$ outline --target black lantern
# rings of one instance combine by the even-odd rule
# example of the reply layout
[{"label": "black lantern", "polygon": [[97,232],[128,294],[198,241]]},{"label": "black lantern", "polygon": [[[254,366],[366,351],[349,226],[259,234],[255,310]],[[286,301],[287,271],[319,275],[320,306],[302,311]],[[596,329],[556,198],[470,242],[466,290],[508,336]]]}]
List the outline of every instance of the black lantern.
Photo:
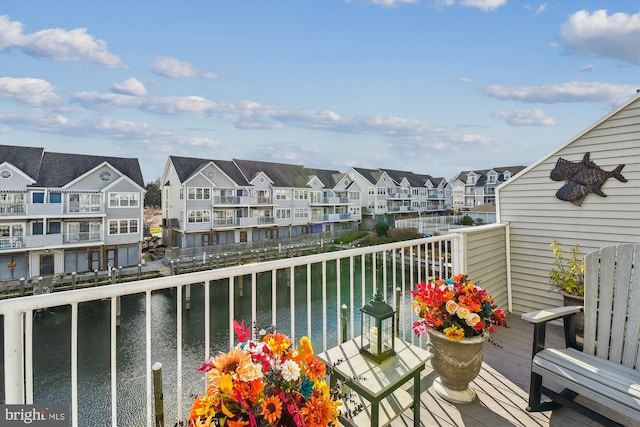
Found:
[{"label": "black lantern", "polygon": [[361,341],[360,352],[379,363],[388,358],[395,355],[394,339],[395,321],[394,311],[392,307],[385,302],[382,295],[378,289],[373,299],[362,307],[361,324]]}]

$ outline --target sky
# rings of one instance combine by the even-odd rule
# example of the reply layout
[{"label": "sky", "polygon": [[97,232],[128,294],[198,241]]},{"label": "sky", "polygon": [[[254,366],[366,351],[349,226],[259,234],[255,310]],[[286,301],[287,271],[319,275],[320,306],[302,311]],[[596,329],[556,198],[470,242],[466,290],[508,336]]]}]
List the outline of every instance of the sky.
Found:
[{"label": "sky", "polygon": [[161,177],[169,155],[224,160],[240,159],[276,162],[347,172],[351,167],[394,169],[451,179],[463,171],[532,164],[565,144],[632,97],[640,87],[640,3],[629,0],[549,0],[545,3],[523,0],[151,0],[70,1],[4,0],[0,6],[0,144],[37,147],[53,152],[138,158],[146,183]]}]

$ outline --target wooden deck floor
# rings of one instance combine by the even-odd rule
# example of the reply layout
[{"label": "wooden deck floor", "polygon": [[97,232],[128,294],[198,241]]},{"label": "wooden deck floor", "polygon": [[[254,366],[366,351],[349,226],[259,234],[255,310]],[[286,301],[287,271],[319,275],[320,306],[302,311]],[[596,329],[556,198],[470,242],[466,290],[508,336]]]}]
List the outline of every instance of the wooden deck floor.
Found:
[{"label": "wooden deck floor", "polygon": [[[513,315],[508,318],[509,328],[498,328],[491,338],[502,348],[485,343],[483,369],[472,385],[477,394],[475,401],[469,404],[451,404],[439,397],[431,387],[436,375],[428,363],[422,379],[421,412],[421,426],[457,426],[490,427],[508,426],[575,427],[600,426],[600,424],[568,408],[538,413],[530,413],[525,410],[527,406],[533,327],[518,316]],[[547,332],[547,343],[552,343],[559,346],[563,345],[562,331],[560,327],[551,326]],[[627,426],[640,426],[640,420],[631,420],[601,408],[604,413]],[[413,426],[412,411],[408,410],[401,417],[393,422],[392,426]],[[598,407],[596,402],[588,402],[592,408]]]}]

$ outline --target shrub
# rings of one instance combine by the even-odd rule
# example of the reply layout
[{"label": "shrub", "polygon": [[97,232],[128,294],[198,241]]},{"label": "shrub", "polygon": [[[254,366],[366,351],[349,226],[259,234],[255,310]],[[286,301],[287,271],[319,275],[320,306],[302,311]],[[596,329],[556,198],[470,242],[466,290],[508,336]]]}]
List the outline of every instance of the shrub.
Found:
[{"label": "shrub", "polygon": [[386,222],[379,222],[375,224],[375,229],[377,236],[381,237],[383,236],[387,236],[387,232],[388,232],[390,227],[389,226]]}]

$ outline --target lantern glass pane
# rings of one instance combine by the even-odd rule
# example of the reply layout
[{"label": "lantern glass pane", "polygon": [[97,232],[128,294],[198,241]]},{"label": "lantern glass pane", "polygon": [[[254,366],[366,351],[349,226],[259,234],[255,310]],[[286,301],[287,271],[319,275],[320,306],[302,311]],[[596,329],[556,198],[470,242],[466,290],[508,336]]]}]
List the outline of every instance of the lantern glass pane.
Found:
[{"label": "lantern glass pane", "polygon": [[388,317],[390,318],[382,319],[381,326],[382,350],[384,352],[391,350],[393,347],[393,340],[394,336],[393,325],[393,317]]},{"label": "lantern glass pane", "polygon": [[373,354],[377,354],[377,341],[378,329],[376,325],[376,319],[372,316],[367,313],[362,312],[362,317],[362,347],[368,351]]}]

